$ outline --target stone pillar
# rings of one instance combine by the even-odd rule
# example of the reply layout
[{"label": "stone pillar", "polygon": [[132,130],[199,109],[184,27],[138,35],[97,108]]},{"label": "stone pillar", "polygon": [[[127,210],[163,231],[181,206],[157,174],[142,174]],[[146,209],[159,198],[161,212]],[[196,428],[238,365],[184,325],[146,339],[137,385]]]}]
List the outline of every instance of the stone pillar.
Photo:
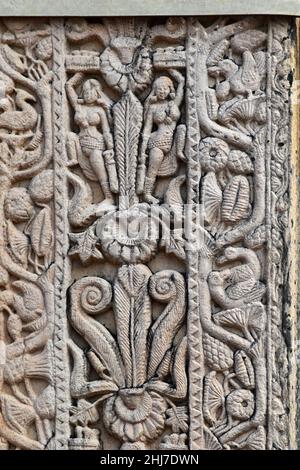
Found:
[{"label": "stone pillar", "polygon": [[16,18],[3,16],[0,28],[0,359],[0,449],[232,450],[296,449],[297,257],[298,210],[297,157],[299,146],[297,88],[299,74],[295,19],[287,16],[236,16],[198,16],[191,10],[188,16],[133,16],[115,17],[105,10],[99,18]]}]

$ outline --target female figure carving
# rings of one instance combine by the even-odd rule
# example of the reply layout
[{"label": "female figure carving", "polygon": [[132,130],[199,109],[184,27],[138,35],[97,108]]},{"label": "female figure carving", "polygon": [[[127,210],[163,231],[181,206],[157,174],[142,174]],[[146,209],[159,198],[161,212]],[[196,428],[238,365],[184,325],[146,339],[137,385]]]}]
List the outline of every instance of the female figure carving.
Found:
[{"label": "female figure carving", "polygon": [[[118,193],[118,182],[114,158],[113,139],[110,129],[110,117],[109,100],[104,94],[101,86],[98,80],[90,78],[85,81],[82,86],[82,97],[78,96],[75,88],[83,79],[83,73],[76,73],[68,82],[66,86],[69,99],[74,109],[75,113],[74,119],[80,130],[77,140],[69,142],[69,150],[71,145],[71,153],[77,152],[79,162],[86,176],[92,180],[98,180],[105,198],[101,205],[110,206],[114,204],[113,193]],[[87,163],[82,157],[80,162],[80,153],[89,160]]]},{"label": "female figure carving", "polygon": [[145,178],[141,177],[142,170],[138,176],[138,193],[144,193],[144,198],[147,203],[157,203],[159,200],[152,195],[156,179],[160,171],[161,165],[164,159],[171,151],[176,125],[180,117],[180,107],[183,97],[183,93],[184,79],[180,72],[173,70],[169,74],[179,83],[176,91],[172,80],[167,76],[158,77],[154,82],[152,90],[145,104],[145,120],[140,162],[140,169],[145,167],[147,156],[149,157],[148,166]]}]

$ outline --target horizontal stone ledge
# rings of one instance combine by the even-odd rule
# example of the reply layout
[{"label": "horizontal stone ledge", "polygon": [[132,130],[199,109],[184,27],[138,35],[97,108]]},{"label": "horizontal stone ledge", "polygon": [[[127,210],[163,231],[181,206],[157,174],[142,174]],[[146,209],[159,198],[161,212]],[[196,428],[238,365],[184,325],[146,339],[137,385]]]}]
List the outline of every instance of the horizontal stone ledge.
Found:
[{"label": "horizontal stone ledge", "polygon": [[260,0],[252,0],[248,2],[244,0],[137,0],[84,0],[53,0],[50,2],[46,0],[17,0],[3,1],[0,1],[0,16],[125,16],[182,15],[231,15],[264,14],[281,15],[300,16],[300,0],[270,0],[267,2]]}]

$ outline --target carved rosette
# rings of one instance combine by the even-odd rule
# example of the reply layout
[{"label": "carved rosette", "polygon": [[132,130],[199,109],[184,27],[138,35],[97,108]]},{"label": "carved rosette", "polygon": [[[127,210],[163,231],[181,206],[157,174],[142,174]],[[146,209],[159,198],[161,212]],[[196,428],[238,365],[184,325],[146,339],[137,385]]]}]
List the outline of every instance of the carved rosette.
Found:
[{"label": "carved rosette", "polygon": [[121,449],[125,450],[254,449],[288,448],[288,347],[284,333],[283,288],[287,275],[283,259],[288,244],[287,231],[290,163],[288,157],[289,115],[289,43],[286,22],[253,18],[205,20],[178,17],[153,21],[134,18],[52,20],[50,24],[34,20],[2,20],[0,35],[0,176],[1,183],[0,306],[0,447],[4,449]]}]

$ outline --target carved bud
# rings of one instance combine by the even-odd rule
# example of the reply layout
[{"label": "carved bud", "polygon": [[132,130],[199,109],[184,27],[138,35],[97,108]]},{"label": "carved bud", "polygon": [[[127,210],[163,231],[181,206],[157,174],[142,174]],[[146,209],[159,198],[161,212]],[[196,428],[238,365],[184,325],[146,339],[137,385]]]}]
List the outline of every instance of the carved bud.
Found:
[{"label": "carved bud", "polygon": [[5,214],[7,218],[16,223],[26,222],[30,219],[34,212],[33,204],[29,194],[25,188],[12,188],[7,194],[5,198],[4,205]]},{"label": "carved bud", "polygon": [[43,419],[52,419],[55,415],[55,393],[54,388],[50,385],[48,385],[36,399],[34,405],[34,407],[39,416]]},{"label": "carved bud", "polygon": [[228,168],[233,172],[237,174],[249,174],[253,173],[254,167],[253,169],[253,164],[251,160],[248,155],[244,152],[238,150],[234,150],[230,152],[228,160]]},{"label": "carved bud", "polygon": [[37,43],[36,50],[36,54],[39,59],[45,61],[51,58],[52,56],[52,40],[50,36],[47,37],[42,39]]},{"label": "carved bud", "polygon": [[53,170],[45,170],[39,174],[34,177],[31,182],[29,188],[29,193],[33,201],[37,203],[46,203],[50,201],[53,197],[54,192],[53,181]]},{"label": "carved bud", "polygon": [[212,337],[206,333],[205,333],[203,337],[203,344],[206,362],[209,367],[216,371],[223,371],[229,369],[233,364],[233,354],[231,349],[224,343],[215,338]]}]

